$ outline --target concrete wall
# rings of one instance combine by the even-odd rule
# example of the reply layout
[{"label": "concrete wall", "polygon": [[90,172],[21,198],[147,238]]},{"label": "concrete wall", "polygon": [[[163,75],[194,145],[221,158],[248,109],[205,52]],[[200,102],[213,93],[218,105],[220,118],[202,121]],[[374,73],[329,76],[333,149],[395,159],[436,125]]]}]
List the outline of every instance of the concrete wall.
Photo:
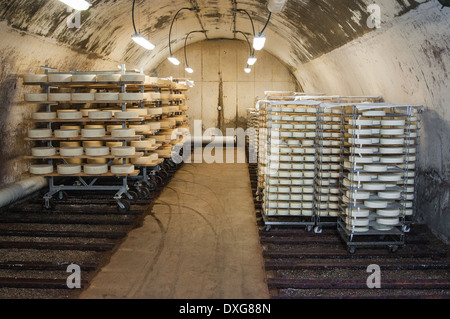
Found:
[{"label": "concrete wall", "polygon": [[28,164],[22,157],[30,154],[31,144],[25,140],[28,128],[34,125],[29,121],[32,112],[39,109],[38,105],[21,103],[24,93],[38,92],[40,87],[23,87],[21,75],[27,73],[42,73],[40,66],[48,64],[62,71],[99,69],[100,70],[117,68],[117,62],[100,59],[98,57],[80,53],[65,46],[59,45],[52,41],[44,38],[18,31],[7,26],[5,22],[0,22],[0,102],[0,160],[0,187],[20,179],[23,172],[27,172]]},{"label": "concrete wall", "polygon": [[[194,69],[194,73],[190,74],[184,71],[184,50],[180,50],[174,54],[182,62],[178,67],[165,60],[157,67],[156,71],[160,77],[171,76],[185,78],[189,78],[195,81],[195,87],[190,90],[188,104],[190,108],[188,113],[191,122],[197,119],[203,121],[203,129],[214,128],[220,128],[225,133],[225,128],[246,127],[247,109],[255,106],[256,97],[264,97],[264,91],[294,91],[298,89],[296,80],[287,68],[276,58],[265,51],[256,52],[257,61],[250,74],[244,72],[249,54],[249,48],[246,42],[234,40],[209,40],[196,43],[187,47],[188,65]],[[218,105],[222,105],[222,111],[218,110]]]},{"label": "concrete wall", "polygon": [[383,24],[382,28],[368,34],[310,62],[299,66],[295,73],[305,91],[323,91],[330,94],[351,95],[382,95],[386,101],[394,103],[408,103],[424,105],[423,123],[419,169],[418,198],[418,220],[426,222],[435,233],[448,242],[450,234],[450,96],[449,84],[450,66],[450,8],[442,8],[437,1],[423,4],[416,9],[396,19],[393,23]]}]

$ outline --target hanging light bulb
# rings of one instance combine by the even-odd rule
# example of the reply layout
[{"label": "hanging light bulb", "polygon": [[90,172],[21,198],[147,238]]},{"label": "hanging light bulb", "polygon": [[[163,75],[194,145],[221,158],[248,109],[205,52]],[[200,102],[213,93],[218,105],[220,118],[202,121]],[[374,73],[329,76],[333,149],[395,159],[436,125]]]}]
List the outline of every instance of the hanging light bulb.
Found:
[{"label": "hanging light bulb", "polygon": [[265,45],[266,37],[265,38],[264,34],[260,33],[260,34],[254,37],[253,42],[253,48],[258,51],[263,49],[264,45]]},{"label": "hanging light bulb", "polygon": [[187,66],[185,69],[185,71],[189,73],[193,73],[194,71],[191,67]]},{"label": "hanging light bulb", "polygon": [[148,50],[152,50],[156,47],[153,44],[146,39],[139,33],[135,33],[135,34],[131,36],[134,42],[140,45],[146,49]]},{"label": "hanging light bulb", "polygon": [[91,5],[91,2],[86,0],[59,0],[59,1],[76,10],[79,11],[87,10]]},{"label": "hanging light bulb", "polygon": [[247,66],[244,70],[246,74],[247,72],[247,74],[251,73],[251,69],[248,64]]},{"label": "hanging light bulb", "polygon": [[173,56],[169,56],[168,59],[171,63],[177,66],[181,63],[180,62],[177,58]]},{"label": "hanging light bulb", "polygon": [[247,64],[250,66],[254,65],[256,63],[257,59],[255,56],[250,56],[248,59]]}]

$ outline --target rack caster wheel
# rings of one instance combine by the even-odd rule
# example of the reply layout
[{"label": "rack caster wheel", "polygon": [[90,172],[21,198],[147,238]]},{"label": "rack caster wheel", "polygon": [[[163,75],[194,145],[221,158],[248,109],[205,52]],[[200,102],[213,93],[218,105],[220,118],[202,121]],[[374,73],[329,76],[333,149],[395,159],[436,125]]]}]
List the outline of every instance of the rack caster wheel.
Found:
[{"label": "rack caster wheel", "polygon": [[265,227],[264,225],[264,230],[265,232],[269,232],[271,229],[271,225],[266,225]]},{"label": "rack caster wheel", "polygon": [[151,180],[152,181],[148,181],[147,186],[147,187],[151,193],[152,192],[155,191],[157,187],[156,182]]},{"label": "rack caster wheel", "polygon": [[318,226],[314,227],[314,231],[317,235],[318,234],[322,233],[322,227]]},{"label": "rack caster wheel", "polygon": [[127,200],[123,199],[122,199],[118,201],[117,202],[117,208],[120,213],[127,213],[130,209],[130,204]]},{"label": "rack caster wheel", "polygon": [[408,225],[403,225],[402,227],[402,231],[406,233],[409,233],[410,231],[410,226]]},{"label": "rack caster wheel", "polygon": [[139,198],[144,199],[149,199],[151,194],[150,189],[146,187],[141,187],[139,193],[138,191]]},{"label": "rack caster wheel", "polygon": [[351,254],[355,254],[356,250],[356,248],[357,247],[351,246],[348,248],[348,252]]},{"label": "rack caster wheel", "polygon": [[306,227],[307,232],[311,232],[313,228],[313,226],[309,225]]},{"label": "rack caster wheel", "polygon": [[132,204],[136,203],[139,198],[138,194],[136,192],[132,191],[128,191],[125,195],[128,201]]},{"label": "rack caster wheel", "polygon": [[54,209],[55,207],[55,205],[54,200],[44,200],[42,204],[42,206],[43,210],[50,211]]}]

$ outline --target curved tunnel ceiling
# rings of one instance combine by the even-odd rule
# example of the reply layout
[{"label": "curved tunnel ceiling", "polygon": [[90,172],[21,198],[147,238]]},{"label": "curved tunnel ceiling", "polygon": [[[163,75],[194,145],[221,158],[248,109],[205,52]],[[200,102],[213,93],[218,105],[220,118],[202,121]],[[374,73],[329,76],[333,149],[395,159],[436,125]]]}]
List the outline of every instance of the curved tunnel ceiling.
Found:
[{"label": "curved tunnel ceiling", "polygon": [[[69,29],[65,23],[69,14],[65,5],[56,0],[17,0],[10,1],[0,7],[0,21],[5,21],[12,27],[21,31],[51,39],[79,51],[88,53],[95,56],[129,64],[134,67],[143,67],[147,71],[151,70],[169,55],[168,44],[168,33],[172,19],[179,8],[186,7],[198,7],[201,12],[184,11],[180,14],[174,26],[172,36],[172,52],[183,47],[185,34],[193,30],[207,30],[207,39],[234,38],[233,30],[239,30],[251,35],[251,24],[246,14],[233,12],[233,8],[246,9],[254,20],[256,32],[260,30],[267,19],[269,12],[266,7],[266,0],[248,0],[244,1],[224,0],[136,0],[136,23],[139,30],[157,46],[153,51],[146,51],[135,44],[130,37],[134,32],[131,19],[132,0],[93,0],[93,5],[89,10],[82,12],[80,28]],[[273,14],[265,33],[267,40],[265,49],[285,63],[293,71],[298,64],[309,61],[335,49],[373,30],[367,27],[367,7],[373,0],[288,0],[286,8],[282,13]],[[387,23],[419,5],[417,1],[395,0],[378,0],[382,13],[382,22]],[[204,34],[193,34],[189,44],[206,39]],[[240,34],[237,38],[244,39]]]}]

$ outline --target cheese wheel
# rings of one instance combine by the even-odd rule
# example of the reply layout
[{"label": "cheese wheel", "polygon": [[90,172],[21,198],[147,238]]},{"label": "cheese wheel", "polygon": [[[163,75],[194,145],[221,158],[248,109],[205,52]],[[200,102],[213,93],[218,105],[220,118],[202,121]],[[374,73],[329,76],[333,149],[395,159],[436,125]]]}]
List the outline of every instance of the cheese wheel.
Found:
[{"label": "cheese wheel", "polygon": [[104,137],[106,133],[106,130],[103,128],[94,128],[92,129],[82,129],[81,132],[83,137],[87,138]]},{"label": "cheese wheel", "polygon": [[82,156],[83,154],[83,148],[81,147],[64,147],[60,148],[60,155],[64,157],[68,156],[69,157]]},{"label": "cheese wheel", "polygon": [[154,100],[160,100],[161,98],[161,93],[155,92],[150,92],[151,99]]},{"label": "cheese wheel", "polygon": [[151,141],[147,140],[143,140],[141,141],[131,141],[130,145],[136,148],[141,148],[139,149],[148,148],[152,148],[153,144]]},{"label": "cheese wheel", "polygon": [[72,76],[72,82],[96,82],[97,80],[97,75],[93,74],[75,74],[73,75]]},{"label": "cheese wheel", "polygon": [[81,112],[83,117],[88,117],[88,114],[91,112],[96,111],[100,111],[100,109],[81,109],[80,112]]},{"label": "cheese wheel", "polygon": [[368,226],[369,224],[369,218],[352,218],[346,217],[346,224],[350,225],[359,226]]},{"label": "cheese wheel", "polygon": [[76,158],[65,158],[65,161],[69,164],[74,164],[81,165],[83,161],[81,158],[74,157]]},{"label": "cheese wheel", "polygon": [[108,165],[106,164],[88,164],[84,165],[84,172],[87,174],[91,175],[102,174],[106,174],[108,171]]},{"label": "cheese wheel", "polygon": [[56,119],[56,112],[34,112],[32,115],[32,119],[37,120],[49,120]]},{"label": "cheese wheel", "polygon": [[405,120],[382,120],[381,123],[382,126],[404,126],[405,124]]},{"label": "cheese wheel", "polygon": [[69,93],[49,93],[48,96],[48,100],[51,101],[71,101],[71,94]]},{"label": "cheese wheel", "polygon": [[59,174],[64,175],[68,175],[77,174],[81,173],[81,165],[77,164],[61,164],[57,166],[58,175]]},{"label": "cheese wheel", "polygon": [[78,137],[79,133],[78,130],[70,129],[61,129],[53,131],[56,138],[74,138]]},{"label": "cheese wheel", "polygon": [[92,111],[88,113],[88,117],[91,119],[111,119],[112,117],[112,112],[108,111]]},{"label": "cheese wheel", "polygon": [[380,140],[380,144],[391,145],[403,145],[404,143],[404,139],[402,138],[381,138]]},{"label": "cheese wheel", "polygon": [[34,83],[47,82],[48,78],[47,75],[43,74],[25,74],[23,77],[23,82],[26,83]]},{"label": "cheese wheel", "polygon": [[361,114],[364,116],[385,116],[386,114],[386,112],[384,111],[377,110],[375,111],[366,111]]},{"label": "cheese wheel", "polygon": [[74,110],[58,110],[57,113],[59,119],[80,119],[82,118],[82,114],[80,111]]},{"label": "cheese wheel", "polygon": [[48,82],[71,82],[72,80],[72,74],[48,74]]},{"label": "cheese wheel", "polygon": [[132,137],[136,135],[134,129],[124,128],[120,129],[113,129],[111,132],[111,136],[114,137],[120,138],[125,137]]},{"label": "cheese wheel", "polygon": [[111,101],[118,100],[119,98],[119,93],[95,93],[95,100],[100,101]]},{"label": "cheese wheel", "polygon": [[127,101],[142,100],[144,99],[143,93],[120,93],[119,96],[119,100]]},{"label": "cheese wheel", "polygon": [[50,129],[32,129],[28,130],[28,137],[31,138],[48,138],[52,136],[52,130]]},{"label": "cheese wheel", "polygon": [[81,129],[81,127],[80,126],[68,125],[61,125],[60,128],[62,130],[77,130],[78,134],[80,133]]},{"label": "cheese wheel", "polygon": [[404,129],[402,128],[398,128],[394,129],[381,129],[380,132],[381,135],[403,135],[404,133]]},{"label": "cheese wheel", "polygon": [[142,156],[142,157],[136,159],[132,159],[131,162],[131,163],[136,164],[151,164],[155,161],[149,156]]},{"label": "cheese wheel", "polygon": [[127,111],[123,112],[116,112],[114,115],[115,118],[122,119],[131,119],[138,118],[138,113],[136,112],[130,111]]},{"label": "cheese wheel", "polygon": [[30,102],[36,102],[47,101],[48,99],[48,94],[44,93],[29,93],[24,95],[24,100]]},{"label": "cheese wheel", "polygon": [[135,147],[129,146],[122,146],[120,147],[112,147],[111,150],[111,154],[114,156],[131,156],[135,155]]},{"label": "cheese wheel", "polygon": [[158,82],[158,78],[156,77],[145,76],[145,84],[152,85],[156,85]]},{"label": "cheese wheel", "polygon": [[111,148],[114,147],[119,147],[123,146],[123,142],[119,142],[121,141],[117,142],[106,142],[106,146]]},{"label": "cheese wheel", "polygon": [[59,143],[60,147],[76,147],[81,146],[81,143],[78,141],[62,141]]},{"label": "cheese wheel", "polygon": [[30,166],[29,171],[32,174],[40,175],[45,174],[49,174],[53,173],[53,165],[47,164],[36,164]]},{"label": "cheese wheel", "polygon": [[386,218],[382,217],[384,218],[376,218],[376,222],[381,225],[395,225],[399,223],[399,219],[398,217],[390,218]]},{"label": "cheese wheel", "polygon": [[114,174],[130,174],[134,172],[134,165],[126,164],[124,165],[111,165],[111,172]]},{"label": "cheese wheel", "polygon": [[400,209],[396,208],[392,209],[379,209],[376,211],[377,215],[385,217],[396,217],[400,215]]},{"label": "cheese wheel", "polygon": [[83,146],[84,148],[91,147],[100,147],[104,146],[103,142],[101,141],[83,141]]},{"label": "cheese wheel", "polygon": [[148,108],[147,111],[148,115],[161,115],[162,113],[162,108],[157,107],[155,108]]},{"label": "cheese wheel", "polygon": [[95,157],[96,156],[105,156],[109,155],[109,147],[86,147],[85,150],[86,155]]},{"label": "cheese wheel", "polygon": [[32,148],[32,156],[41,157],[53,156],[56,155],[56,148],[52,147],[36,147]]},{"label": "cheese wheel", "polygon": [[95,94],[93,93],[72,93],[71,96],[71,100],[74,101],[93,101],[95,98]]},{"label": "cheese wheel", "polygon": [[131,109],[127,109],[127,111],[136,112],[139,118],[140,117],[144,117],[148,115],[148,109],[146,108],[129,108]]},{"label": "cheese wheel", "polygon": [[388,203],[387,201],[378,201],[372,200],[374,201],[369,200],[365,200],[367,201],[364,201],[364,205],[369,208],[378,208],[383,209],[387,207]]},{"label": "cheese wheel", "polygon": [[147,123],[149,126],[150,130],[159,130],[161,127],[161,123],[159,122],[151,122]]},{"label": "cheese wheel", "polygon": [[158,160],[159,157],[157,153],[152,153],[148,156],[153,160],[151,161],[155,161]]},{"label": "cheese wheel", "polygon": [[124,82],[145,82],[146,76],[142,74],[125,74],[121,76],[121,81]]},{"label": "cheese wheel", "polygon": [[97,82],[120,82],[121,78],[121,74],[97,74]]},{"label": "cheese wheel", "polygon": [[377,193],[378,197],[385,199],[400,199],[401,195],[401,192],[399,191],[381,191]]},{"label": "cheese wheel", "polygon": [[105,127],[104,125],[98,124],[87,124],[89,125],[85,125],[84,128],[87,129],[96,129],[94,128],[100,129],[104,129]]}]

